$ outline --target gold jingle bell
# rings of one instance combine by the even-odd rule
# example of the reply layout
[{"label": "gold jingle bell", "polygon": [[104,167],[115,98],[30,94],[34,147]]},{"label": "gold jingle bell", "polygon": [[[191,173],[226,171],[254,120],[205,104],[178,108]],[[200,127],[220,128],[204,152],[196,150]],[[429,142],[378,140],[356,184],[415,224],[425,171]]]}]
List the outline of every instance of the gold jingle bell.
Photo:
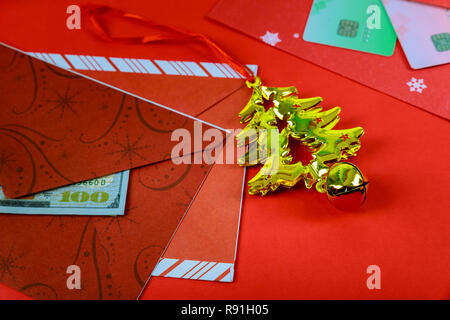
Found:
[{"label": "gold jingle bell", "polygon": [[328,198],[333,205],[339,209],[344,210],[353,210],[357,209],[365,202],[368,182],[366,182],[362,173],[355,165],[347,162],[338,162],[331,166],[328,173],[327,182],[327,194]]}]

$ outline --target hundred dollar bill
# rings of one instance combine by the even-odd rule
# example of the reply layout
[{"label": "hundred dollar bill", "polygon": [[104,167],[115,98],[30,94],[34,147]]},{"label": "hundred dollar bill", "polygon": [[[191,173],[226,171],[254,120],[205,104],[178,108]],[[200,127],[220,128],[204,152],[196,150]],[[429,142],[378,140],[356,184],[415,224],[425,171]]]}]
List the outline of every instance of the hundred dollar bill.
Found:
[{"label": "hundred dollar bill", "polygon": [[30,196],[18,199],[5,198],[0,185],[0,213],[19,214],[42,214],[65,215],[124,215],[125,203],[127,193],[129,176],[129,170],[102,177],[34,194]]}]

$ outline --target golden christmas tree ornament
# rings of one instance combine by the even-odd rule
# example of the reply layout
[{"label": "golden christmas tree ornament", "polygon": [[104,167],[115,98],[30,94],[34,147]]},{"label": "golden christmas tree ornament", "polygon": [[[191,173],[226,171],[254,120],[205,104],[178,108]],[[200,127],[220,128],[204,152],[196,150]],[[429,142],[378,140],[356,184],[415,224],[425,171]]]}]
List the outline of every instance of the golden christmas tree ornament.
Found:
[{"label": "golden christmas tree ornament", "polygon": [[[271,191],[275,191],[279,186],[292,187],[302,179],[308,189],[315,185],[317,191],[328,194],[330,201],[338,207],[351,209],[362,204],[366,197],[366,182],[360,170],[352,164],[345,162],[340,162],[356,154],[360,147],[360,137],[365,133],[361,127],[339,130],[333,129],[338,122],[341,109],[337,107],[325,111],[318,105],[323,101],[321,97],[303,99],[297,98],[298,90],[294,87],[267,87],[262,85],[259,77],[255,77],[254,82],[246,81],[247,86],[253,90],[250,100],[239,114],[241,123],[249,123],[236,137],[239,146],[247,146],[247,151],[237,160],[241,166],[263,165],[259,172],[249,182],[249,193],[264,195]],[[293,158],[290,154],[289,143],[290,138],[298,140],[312,152],[312,160],[304,166],[301,162],[292,163]],[[286,125],[280,132],[280,121],[284,121]]]}]

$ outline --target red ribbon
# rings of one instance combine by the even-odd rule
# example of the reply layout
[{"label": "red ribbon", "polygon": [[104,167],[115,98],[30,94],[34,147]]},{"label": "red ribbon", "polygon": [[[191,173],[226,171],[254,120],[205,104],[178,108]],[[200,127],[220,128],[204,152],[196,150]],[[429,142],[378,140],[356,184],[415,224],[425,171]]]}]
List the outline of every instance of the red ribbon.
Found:
[{"label": "red ribbon", "polygon": [[[83,7],[83,17],[86,17],[93,27],[94,31],[98,33],[103,38],[109,41],[131,44],[149,44],[157,42],[173,41],[189,39],[195,39],[200,41],[207,45],[221,60],[226,62],[236,71],[245,77],[249,81],[254,82],[254,74],[247,66],[243,65],[231,57],[212,41],[202,34],[189,32],[176,28],[155,23],[143,17],[114,8],[107,6],[88,5]],[[111,35],[102,17],[109,16],[137,22],[155,29],[155,34],[133,37],[116,37]]]}]

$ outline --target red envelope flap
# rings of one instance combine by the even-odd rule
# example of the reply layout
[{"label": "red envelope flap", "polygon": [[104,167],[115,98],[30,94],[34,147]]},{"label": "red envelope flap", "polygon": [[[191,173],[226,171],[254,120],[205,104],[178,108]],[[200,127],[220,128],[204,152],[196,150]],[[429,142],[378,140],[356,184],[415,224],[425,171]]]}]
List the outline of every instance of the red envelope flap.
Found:
[{"label": "red envelope flap", "polygon": [[[233,79],[213,78],[212,76],[204,77],[185,76],[140,74],[117,72],[112,73],[91,71],[78,71],[88,76],[138,96],[145,98],[179,112],[185,115],[196,117],[219,101],[233,94],[235,91],[244,86],[243,80]],[[211,124],[216,124],[214,120]]]},{"label": "red envelope flap", "polygon": [[[193,134],[194,120],[73,74],[5,47],[0,47],[0,64],[3,69],[0,78],[2,85],[0,95],[4,106],[0,111],[0,182],[6,195],[12,197],[16,197],[148,164],[170,159],[172,148],[179,141],[171,141],[172,130],[183,128]],[[188,152],[198,152],[207,145],[203,143],[195,146]]]}]

